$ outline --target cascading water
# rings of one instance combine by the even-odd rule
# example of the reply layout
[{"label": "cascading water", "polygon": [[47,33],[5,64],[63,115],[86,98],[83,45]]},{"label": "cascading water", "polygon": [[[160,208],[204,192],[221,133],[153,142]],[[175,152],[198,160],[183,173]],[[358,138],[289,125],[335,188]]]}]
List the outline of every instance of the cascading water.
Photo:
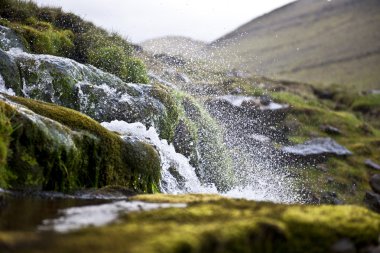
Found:
[{"label": "cascading water", "polygon": [[201,184],[195,172],[195,170],[189,163],[189,159],[182,155],[176,152],[173,145],[169,145],[166,140],[161,140],[155,128],[151,127],[147,130],[145,126],[141,123],[128,123],[124,121],[113,121],[109,123],[103,122],[101,125],[108,129],[119,133],[123,139],[131,141],[136,140],[144,141],[154,146],[160,155],[161,161],[161,173],[162,177],[161,182],[161,191],[164,193],[174,194],[183,193],[217,193],[215,186],[206,187]]},{"label": "cascading water", "polygon": [[[91,66],[81,64],[69,59],[47,55],[36,55],[25,52],[20,48],[10,48],[6,51],[1,51],[9,57],[10,64],[14,64],[19,69],[22,81],[21,85],[12,89],[6,86],[2,76],[0,76],[0,91],[12,95],[20,95],[55,103],[78,110],[99,121],[104,121],[103,126],[113,131],[119,132],[122,138],[129,141],[138,140],[143,141],[155,147],[161,157],[162,169],[161,192],[174,194],[183,193],[219,193],[212,182],[218,175],[208,175],[201,171],[197,172],[184,155],[177,153],[173,145],[159,138],[160,129],[154,127],[169,108],[151,94],[153,90],[153,85],[128,84],[113,75],[106,73]],[[225,145],[228,149],[233,161],[234,180],[220,193],[232,197],[279,202],[300,202],[299,196],[294,188],[294,179],[290,177],[285,166],[280,163],[280,157],[270,140],[277,137],[272,130],[271,118],[264,115],[287,108],[282,105],[272,103],[262,106],[261,115],[252,112],[261,110],[250,110],[248,105],[256,103],[257,98],[247,97],[222,96],[218,98],[222,103],[206,103],[205,107],[211,115],[219,124],[225,143],[218,142],[218,145]],[[215,145],[210,145],[203,149],[201,153],[197,150],[200,160],[200,164],[220,164],[211,159],[220,159],[220,154],[208,156],[204,153],[213,153],[216,149]],[[164,76],[151,73],[154,78],[171,89],[187,92],[185,88],[165,80]],[[219,134],[211,131],[199,131],[203,143]],[[72,87],[72,95],[64,95],[66,91],[54,84],[69,80],[65,85]],[[199,112],[186,112],[188,118],[196,118]],[[33,72],[38,77],[30,80],[24,77]],[[197,127],[202,129],[202,120],[197,120]],[[191,94],[197,98],[199,94]],[[193,85],[187,81],[188,86]],[[205,157],[210,160],[205,161]]]}]

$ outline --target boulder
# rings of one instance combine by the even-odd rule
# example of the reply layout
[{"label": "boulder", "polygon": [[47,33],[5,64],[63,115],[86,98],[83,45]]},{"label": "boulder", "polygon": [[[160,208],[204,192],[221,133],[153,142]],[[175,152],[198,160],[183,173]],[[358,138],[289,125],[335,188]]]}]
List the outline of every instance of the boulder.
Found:
[{"label": "boulder", "polygon": [[373,191],[380,194],[380,174],[375,174],[377,175],[373,175],[370,179],[370,185]]},{"label": "boulder", "polygon": [[380,194],[379,194],[372,192],[366,192],[365,196],[364,201],[371,210],[378,212],[380,212]]},{"label": "boulder", "polygon": [[350,151],[336,142],[330,138],[316,138],[311,140],[305,142],[305,143],[292,146],[286,146],[281,149],[285,156],[292,159],[299,159],[319,161],[324,160],[330,156],[344,156],[342,157],[348,156],[353,154]]}]

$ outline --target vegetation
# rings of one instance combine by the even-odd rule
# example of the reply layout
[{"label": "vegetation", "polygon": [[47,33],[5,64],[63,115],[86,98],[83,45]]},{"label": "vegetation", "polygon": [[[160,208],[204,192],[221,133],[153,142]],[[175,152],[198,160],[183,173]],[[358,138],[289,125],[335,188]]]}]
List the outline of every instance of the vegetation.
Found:
[{"label": "vegetation", "polygon": [[61,252],[182,252],[285,252],[299,253],[304,252],[333,252],[332,247],[343,239],[351,242],[355,250],[363,250],[372,245],[376,245],[380,231],[380,216],[361,207],[349,206],[291,206],[269,203],[259,203],[243,200],[233,200],[210,195],[189,195],[179,196],[151,195],[149,196],[138,196],[133,199],[155,202],[187,203],[188,208],[173,208],[126,214],[116,223],[100,228],[89,228],[62,235],[51,234],[9,233],[0,233],[0,237],[4,246],[12,252],[38,252],[39,250]]},{"label": "vegetation", "polygon": [[0,24],[11,28],[17,32],[22,38],[26,48],[34,53],[43,54],[51,54],[71,58],[82,63],[88,63],[118,76],[125,81],[129,82],[144,83],[148,82],[145,66],[140,60],[133,57],[133,46],[120,36],[114,33],[111,34],[71,13],[65,13],[59,8],[45,7],[41,8],[31,1],[17,0],[0,0]]}]

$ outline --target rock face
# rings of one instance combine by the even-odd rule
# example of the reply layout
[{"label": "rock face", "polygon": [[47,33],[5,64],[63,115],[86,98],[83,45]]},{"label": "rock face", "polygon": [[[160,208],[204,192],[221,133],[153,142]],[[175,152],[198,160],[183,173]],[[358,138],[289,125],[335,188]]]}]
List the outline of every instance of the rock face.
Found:
[{"label": "rock face", "polygon": [[286,146],[281,149],[283,153],[287,156],[294,158],[306,159],[313,160],[323,160],[327,157],[332,156],[345,156],[352,155],[352,153],[344,147],[340,145],[336,142],[330,138],[316,138],[299,145],[291,146]]},{"label": "rock face", "polygon": [[1,187],[14,188],[30,188],[42,190],[65,191],[91,187],[100,187],[108,185],[120,185],[137,192],[155,192],[158,188],[160,177],[160,158],[155,148],[141,141],[126,142],[122,140],[119,136],[106,130],[95,121],[84,115],[72,110],[54,105],[23,98],[1,95],[2,117],[8,118],[13,128],[9,145],[10,151],[5,168],[6,172],[0,174]]}]

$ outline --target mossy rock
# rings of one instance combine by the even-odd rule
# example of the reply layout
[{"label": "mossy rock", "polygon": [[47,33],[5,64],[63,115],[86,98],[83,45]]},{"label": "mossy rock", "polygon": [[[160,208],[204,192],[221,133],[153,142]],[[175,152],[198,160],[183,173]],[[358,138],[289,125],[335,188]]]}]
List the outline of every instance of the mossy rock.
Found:
[{"label": "mossy rock", "polygon": [[6,178],[0,187],[14,188],[28,188],[59,191],[69,191],[84,188],[95,188],[110,185],[118,185],[137,192],[153,192],[157,191],[160,178],[160,159],[156,150],[151,146],[143,142],[125,142],[117,135],[107,130],[90,118],[76,111],[55,105],[24,98],[6,96],[6,100],[0,103],[5,109],[2,115],[12,123],[12,131],[5,169],[8,176],[0,178]]},{"label": "mossy rock", "polygon": [[7,53],[0,49],[0,74],[3,80],[6,87],[7,88],[12,88],[16,93],[20,94],[21,92],[22,87],[20,74],[17,66]]},{"label": "mossy rock", "polygon": [[26,49],[22,43],[22,40],[14,31],[7,27],[0,25],[0,49],[6,51],[12,48],[18,48],[22,50],[26,50]]},{"label": "mossy rock", "polygon": [[372,246],[377,246],[380,229],[380,215],[358,206],[296,206],[228,199],[211,195],[150,195],[135,197],[131,199],[152,202],[188,203],[186,208],[173,208],[142,212],[136,212],[123,215],[116,223],[98,228],[89,228],[65,234],[44,233],[0,232],[1,246],[11,252],[21,252],[25,253],[42,251],[67,252],[157,252],[252,252],[269,253],[273,252],[294,253],[313,252],[311,253],[334,252],[332,246],[343,239],[350,242],[358,252]]}]

